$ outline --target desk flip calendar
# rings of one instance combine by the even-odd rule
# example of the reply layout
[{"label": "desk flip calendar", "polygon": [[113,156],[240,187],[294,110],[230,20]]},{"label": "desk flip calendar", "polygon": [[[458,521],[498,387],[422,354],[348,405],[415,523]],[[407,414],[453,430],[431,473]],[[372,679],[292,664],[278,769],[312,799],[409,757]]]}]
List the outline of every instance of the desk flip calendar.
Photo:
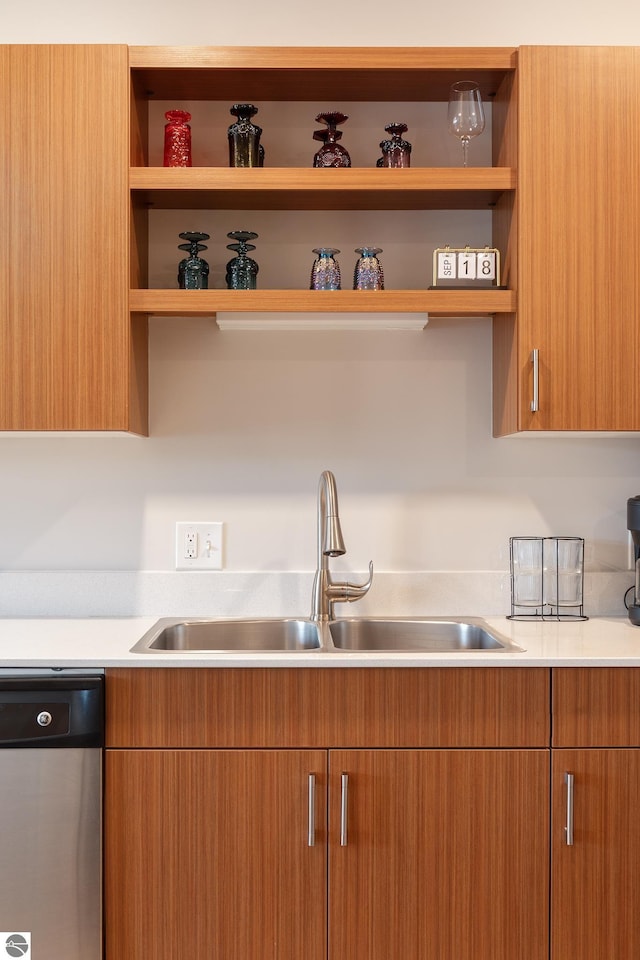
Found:
[{"label": "desk flip calendar", "polygon": [[471,288],[500,287],[500,252],[494,247],[475,248],[471,247],[454,248],[447,246],[441,248],[436,248],[433,255],[433,287]]}]

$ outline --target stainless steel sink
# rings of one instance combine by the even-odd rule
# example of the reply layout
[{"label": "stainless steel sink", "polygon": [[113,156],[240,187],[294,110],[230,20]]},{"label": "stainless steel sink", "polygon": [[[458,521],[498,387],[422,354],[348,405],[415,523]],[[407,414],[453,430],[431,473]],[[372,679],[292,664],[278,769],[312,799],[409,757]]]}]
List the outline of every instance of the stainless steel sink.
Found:
[{"label": "stainless steel sink", "polygon": [[207,651],[218,652],[251,652],[282,651],[289,652],[317,650],[321,648],[321,637],[317,624],[309,620],[299,619],[247,619],[229,620],[207,619],[178,619],[166,618],[158,621],[131,650],[136,653]]},{"label": "stainless steel sink", "polygon": [[521,651],[522,648],[490,628],[486,622],[477,618],[382,619],[339,619],[329,623],[329,634],[335,649],[345,651],[393,651],[397,652],[418,651],[426,652],[487,651]]},{"label": "stainless steel sink", "polygon": [[304,618],[231,619],[193,619],[164,618],[158,621],[132,649],[132,653],[165,653],[214,652],[223,653],[318,652],[405,652],[522,651],[520,647],[493,629],[481,618],[350,618],[318,623]]}]

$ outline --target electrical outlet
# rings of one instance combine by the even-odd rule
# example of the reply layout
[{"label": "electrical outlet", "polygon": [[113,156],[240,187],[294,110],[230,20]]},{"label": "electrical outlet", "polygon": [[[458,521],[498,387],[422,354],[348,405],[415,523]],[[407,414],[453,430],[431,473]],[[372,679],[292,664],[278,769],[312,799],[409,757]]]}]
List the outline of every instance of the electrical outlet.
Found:
[{"label": "electrical outlet", "polygon": [[184,537],[184,559],[196,559],[198,551],[198,533],[194,530],[186,530]]},{"label": "electrical outlet", "polygon": [[176,522],[176,570],[183,570],[222,569],[222,534],[223,524],[219,522]]}]

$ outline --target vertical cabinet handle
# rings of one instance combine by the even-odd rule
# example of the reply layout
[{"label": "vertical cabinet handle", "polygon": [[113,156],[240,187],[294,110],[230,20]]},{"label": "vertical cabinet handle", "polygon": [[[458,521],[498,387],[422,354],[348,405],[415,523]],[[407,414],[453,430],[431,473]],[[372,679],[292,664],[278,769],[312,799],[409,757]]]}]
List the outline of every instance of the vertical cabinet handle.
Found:
[{"label": "vertical cabinet handle", "polygon": [[539,408],[539,349],[533,349],[531,355],[531,359],[533,366],[533,396],[530,405],[531,412],[538,412]]},{"label": "vertical cabinet handle", "polygon": [[315,774],[309,774],[308,779],[308,829],[307,842],[309,847],[315,846],[315,805],[316,783],[316,778]]},{"label": "vertical cabinet handle", "polygon": [[347,828],[348,796],[348,774],[344,773],[341,776],[341,804],[340,827],[340,845],[343,847],[347,846],[348,841]]},{"label": "vertical cabinet handle", "polygon": [[565,841],[567,846],[574,846],[574,775],[567,772],[565,773],[566,795],[566,812]]}]

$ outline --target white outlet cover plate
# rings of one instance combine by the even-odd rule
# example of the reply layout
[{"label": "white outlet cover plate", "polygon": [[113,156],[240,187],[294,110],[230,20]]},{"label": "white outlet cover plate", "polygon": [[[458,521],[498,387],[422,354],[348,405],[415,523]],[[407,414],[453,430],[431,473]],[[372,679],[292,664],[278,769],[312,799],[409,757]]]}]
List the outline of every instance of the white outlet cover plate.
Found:
[{"label": "white outlet cover plate", "polygon": [[[184,570],[223,569],[223,522],[198,522],[177,522],[175,543],[176,547],[176,570]],[[187,547],[188,537],[195,533],[195,557],[187,557]]]}]

